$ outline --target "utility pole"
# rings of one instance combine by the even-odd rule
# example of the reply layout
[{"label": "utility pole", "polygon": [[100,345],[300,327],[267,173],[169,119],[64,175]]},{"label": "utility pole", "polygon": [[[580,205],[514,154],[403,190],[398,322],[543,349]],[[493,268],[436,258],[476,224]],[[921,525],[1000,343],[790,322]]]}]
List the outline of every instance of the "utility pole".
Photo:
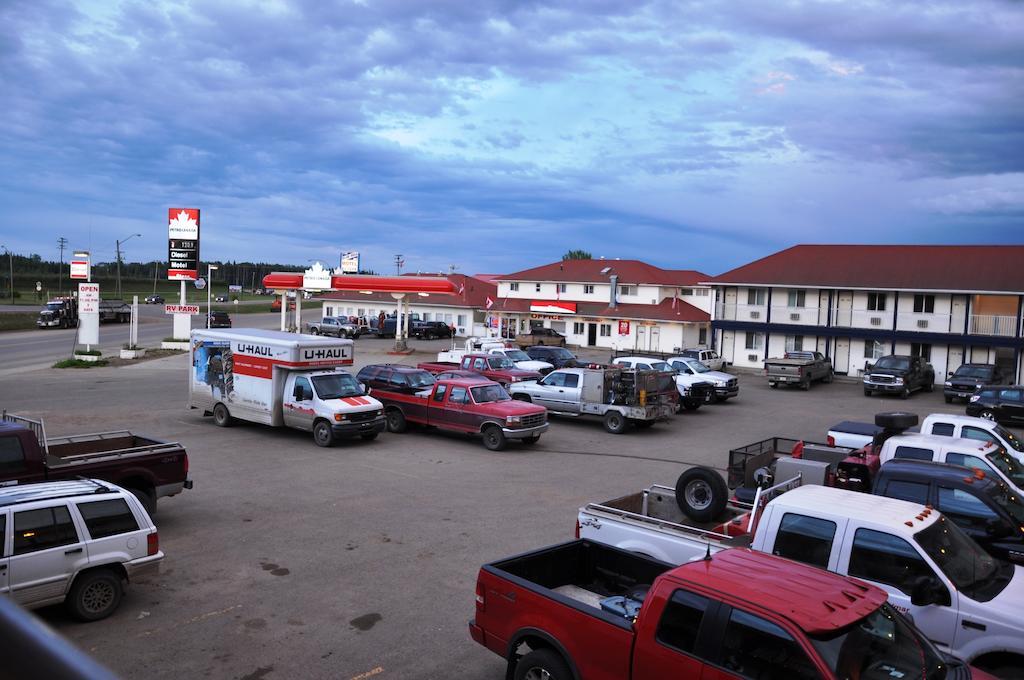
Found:
[{"label": "utility pole", "polygon": [[154,268],[153,291],[153,295],[156,295],[157,280],[158,264],[160,264],[156,261],[154,261]]},{"label": "utility pole", "polygon": [[[62,297],[63,289],[63,253],[69,241],[64,237],[58,237],[58,247],[60,251],[60,261],[58,285],[59,293]],[[13,279],[12,284],[13,286]]]},{"label": "utility pole", "polygon": [[401,275],[401,269],[404,264],[404,260],[402,254],[397,254],[394,256],[394,260],[396,268],[396,275]]},{"label": "utility pole", "polygon": [[13,255],[11,251],[5,246],[0,246],[6,250],[9,257],[10,275],[10,286],[11,304],[15,305],[14,290],[13,265]]},{"label": "utility pole", "polygon": [[122,295],[121,288],[121,252],[120,245],[130,239],[137,236],[141,237],[141,233],[135,233],[123,239],[116,241],[116,252],[117,274],[117,299],[121,299]]}]

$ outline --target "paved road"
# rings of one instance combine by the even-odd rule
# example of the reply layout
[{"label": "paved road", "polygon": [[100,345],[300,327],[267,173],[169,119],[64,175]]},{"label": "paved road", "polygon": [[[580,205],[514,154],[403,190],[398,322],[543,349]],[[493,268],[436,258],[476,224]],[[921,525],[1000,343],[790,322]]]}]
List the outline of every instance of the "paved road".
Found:
[{"label": "paved road", "polygon": [[[51,366],[55,361],[70,357],[77,329],[46,329],[42,330],[16,331],[0,333],[0,376],[17,372]],[[139,345],[148,348],[158,348],[163,339],[172,335],[172,317],[165,315],[161,305],[140,305]],[[127,324],[107,323],[99,326],[100,342],[98,349],[107,355],[114,354],[128,341],[129,328]],[[247,326],[258,328],[278,328],[280,316],[276,313],[262,313],[236,314],[231,317],[236,327]],[[319,317],[320,303],[313,303],[313,308],[303,308],[303,321],[308,322]],[[193,317],[193,327],[201,327],[204,322],[204,315]]]},{"label": "paved road", "polygon": [[[46,419],[51,436],[125,428],[183,442],[189,452],[195,489],[162,501],[156,519],[166,557],[160,575],[132,585],[119,611],[107,620],[86,624],[74,623],[59,606],[40,610],[41,618],[125,678],[351,678],[499,680],[505,676],[502,661],[471,641],[465,624],[474,612],[474,584],[480,563],[572,538],[577,507],[589,501],[605,500],[634,492],[654,482],[673,484],[685,464],[725,465],[728,449],[778,434],[820,441],[829,426],[841,419],[868,419],[877,411],[908,408],[916,412],[963,412],[963,405],[944,405],[940,391],[910,399],[864,398],[859,384],[816,385],[809,391],[768,389],[761,375],[742,375],[739,399],[680,415],[649,430],[609,436],[597,421],[557,420],[536,446],[489,453],[474,439],[418,430],[321,450],[305,433],[245,424],[221,430],[197,412],[185,409],[187,357],[177,356],[141,364],[76,371],[38,370],[0,379],[0,405]],[[386,360],[387,341],[361,338],[356,345],[356,365]],[[431,355],[426,352],[404,360],[411,364]],[[444,342],[420,344],[435,353]]]}]

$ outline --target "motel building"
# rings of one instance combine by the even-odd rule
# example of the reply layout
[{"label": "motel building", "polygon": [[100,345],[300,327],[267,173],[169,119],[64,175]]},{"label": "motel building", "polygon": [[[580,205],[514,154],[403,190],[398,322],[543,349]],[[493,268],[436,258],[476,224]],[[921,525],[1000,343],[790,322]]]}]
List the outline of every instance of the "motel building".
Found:
[{"label": "motel building", "polygon": [[997,363],[1017,384],[1024,383],[1022,316],[1024,305],[1024,246],[928,246],[798,245],[703,281],[714,289],[714,304],[712,311],[713,345],[726,361],[736,366],[761,368],[765,359],[782,356],[786,350],[819,351],[832,359],[836,373],[861,376],[866,365],[887,354],[920,355],[933,365],[938,384],[963,363]]},{"label": "motel building", "polygon": [[567,343],[574,346],[668,352],[709,344],[710,338],[711,287],[700,282],[710,279],[707,275],[691,270],[667,270],[636,260],[565,260],[493,278],[498,287],[495,302],[488,310],[490,322],[500,327],[502,336],[510,337],[534,327],[550,328],[566,336]]}]

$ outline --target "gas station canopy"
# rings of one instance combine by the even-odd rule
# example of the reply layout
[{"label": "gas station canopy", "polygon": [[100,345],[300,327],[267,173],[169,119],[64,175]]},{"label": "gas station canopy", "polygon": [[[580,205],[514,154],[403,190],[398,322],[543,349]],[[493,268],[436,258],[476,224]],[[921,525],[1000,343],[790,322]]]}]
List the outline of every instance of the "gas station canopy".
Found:
[{"label": "gas station canopy", "polygon": [[263,280],[263,286],[268,289],[281,290],[301,290],[306,289],[318,291],[360,291],[405,294],[431,293],[442,294],[453,294],[457,292],[454,284],[445,277],[348,275],[335,274],[325,277],[314,288],[308,287],[309,279],[300,272],[269,273]]}]

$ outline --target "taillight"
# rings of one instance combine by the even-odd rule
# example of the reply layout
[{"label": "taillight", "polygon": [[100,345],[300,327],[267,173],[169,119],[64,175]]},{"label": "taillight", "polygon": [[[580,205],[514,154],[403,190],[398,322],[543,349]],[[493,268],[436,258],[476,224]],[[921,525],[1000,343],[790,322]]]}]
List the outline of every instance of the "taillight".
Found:
[{"label": "taillight", "polygon": [[189,471],[189,461],[188,454],[184,452],[183,457],[184,472],[187,477],[187,475]]},{"label": "taillight", "polygon": [[828,446],[833,447],[836,445],[834,436],[828,434],[827,439],[827,444]]},{"label": "taillight", "polygon": [[581,528],[581,526],[578,518],[577,517],[575,524],[575,538],[578,539],[580,538]]},{"label": "taillight", "polygon": [[476,587],[476,608],[478,612],[485,612],[486,608],[485,595],[485,587],[482,581],[478,580]]},{"label": "taillight", "polygon": [[155,531],[147,536],[147,555],[150,556],[157,554],[159,551],[159,536],[157,531]]}]

